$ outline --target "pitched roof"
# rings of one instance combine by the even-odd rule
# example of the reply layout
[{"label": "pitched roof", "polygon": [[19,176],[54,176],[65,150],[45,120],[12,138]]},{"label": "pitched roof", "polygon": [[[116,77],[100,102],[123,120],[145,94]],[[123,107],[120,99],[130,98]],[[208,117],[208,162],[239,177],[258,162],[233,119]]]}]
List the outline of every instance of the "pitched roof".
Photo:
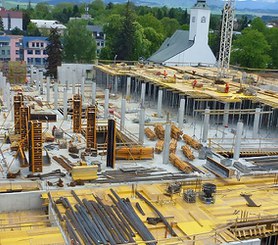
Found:
[{"label": "pitched roof", "polygon": [[9,42],[10,41],[10,37],[8,36],[0,36],[0,41],[4,42],[3,41]]},{"label": "pitched roof", "polygon": [[47,42],[47,37],[30,36],[24,36],[23,39],[23,47],[26,48],[27,48],[28,45],[27,44],[28,42],[41,41]]},{"label": "pitched roof", "polygon": [[92,32],[97,32],[98,33],[103,32],[103,27],[98,25],[88,25],[86,26],[87,30],[88,30]]},{"label": "pitched roof", "polygon": [[31,19],[30,21],[35,24],[39,28],[44,28],[48,29],[52,28],[63,29],[67,29],[66,26],[60,23],[56,20],[45,20],[35,19]]},{"label": "pitched roof", "polygon": [[194,42],[194,41],[189,40],[189,31],[179,30],[177,30],[171,37],[166,39],[158,50],[152,56],[148,58],[149,61],[157,63],[162,63],[167,60],[186,50],[192,46]]},{"label": "pitched roof", "polygon": [[8,16],[11,18],[21,18],[21,20],[23,15],[22,12],[18,11],[14,11],[3,9],[5,8],[0,8],[0,16],[3,18],[8,18]]}]

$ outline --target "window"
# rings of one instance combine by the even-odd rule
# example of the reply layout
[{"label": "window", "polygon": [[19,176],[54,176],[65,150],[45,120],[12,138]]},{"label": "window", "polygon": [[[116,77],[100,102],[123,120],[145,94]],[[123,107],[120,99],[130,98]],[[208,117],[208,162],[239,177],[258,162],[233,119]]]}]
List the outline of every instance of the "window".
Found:
[{"label": "window", "polygon": [[44,47],[44,43],[42,41],[41,43],[41,47]]},{"label": "window", "polygon": [[43,50],[43,54],[46,55],[47,55],[47,51],[45,50]]},{"label": "window", "polygon": [[104,47],[104,41],[101,41],[101,47]]},{"label": "window", "polygon": [[18,47],[20,46],[20,43],[18,42],[15,43],[17,48]]},{"label": "window", "polygon": [[100,46],[100,42],[97,42],[97,46]]},{"label": "window", "polygon": [[35,54],[38,55],[42,54],[41,53],[41,51],[39,50],[35,50]]},{"label": "window", "polygon": [[32,47],[35,47],[35,43],[33,41],[32,43]]},{"label": "window", "polygon": [[16,55],[19,55],[19,50],[16,50],[15,54],[16,52]]},{"label": "window", "polygon": [[37,65],[41,65],[41,58],[35,58],[35,64]]},{"label": "window", "polygon": [[10,55],[10,50],[7,50],[7,55]]},{"label": "window", "polygon": [[201,19],[201,23],[206,23],[206,17],[204,15]]},{"label": "window", "polygon": [[27,63],[29,64],[33,64],[33,58],[27,58]]},{"label": "window", "polygon": [[36,47],[39,47],[40,45],[40,43],[38,41],[36,44]]},{"label": "window", "polygon": [[4,55],[5,55],[5,50],[2,50],[1,54]]},{"label": "window", "polygon": [[33,50],[29,49],[27,50],[27,54],[32,55],[33,54]]},{"label": "window", "polygon": [[194,15],[192,18],[192,22],[194,23],[196,18]]}]

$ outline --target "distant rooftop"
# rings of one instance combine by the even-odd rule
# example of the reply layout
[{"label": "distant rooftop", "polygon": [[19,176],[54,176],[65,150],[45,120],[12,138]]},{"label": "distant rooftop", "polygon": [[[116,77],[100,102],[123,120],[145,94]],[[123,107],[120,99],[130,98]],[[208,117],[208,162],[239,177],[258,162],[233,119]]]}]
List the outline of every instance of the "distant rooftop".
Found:
[{"label": "distant rooftop", "polygon": [[48,29],[53,28],[62,29],[66,29],[66,26],[60,23],[56,20],[45,20],[35,19],[31,19],[31,22],[35,24],[39,28],[44,28]]},{"label": "distant rooftop", "polygon": [[166,39],[157,52],[154,53],[148,60],[152,62],[158,63],[162,63],[167,60],[186,50],[192,46],[194,42],[189,40],[189,31],[179,30],[177,30],[172,36],[172,37]]},{"label": "distant rooftop", "polygon": [[9,18],[7,17],[14,18],[22,18],[23,15],[21,11],[16,11],[8,10],[4,9],[6,8],[0,7],[0,16],[3,18]]},{"label": "distant rooftop", "polygon": [[23,36],[23,47],[26,48],[27,48],[27,44],[28,42],[39,41],[45,41],[43,42],[47,41],[47,37],[30,36],[25,36],[24,38]]}]

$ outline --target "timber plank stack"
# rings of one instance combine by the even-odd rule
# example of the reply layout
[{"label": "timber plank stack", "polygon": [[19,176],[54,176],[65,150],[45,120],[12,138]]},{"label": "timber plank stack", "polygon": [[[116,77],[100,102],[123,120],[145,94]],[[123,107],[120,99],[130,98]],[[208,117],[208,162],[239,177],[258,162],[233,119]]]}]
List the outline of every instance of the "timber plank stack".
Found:
[{"label": "timber plank stack", "polygon": [[158,139],[163,140],[164,138],[165,130],[162,124],[155,124],[154,130],[156,135]]},{"label": "timber plank stack", "polygon": [[155,146],[155,153],[159,154],[163,151],[164,145],[164,140],[158,140]]},{"label": "timber plank stack", "polygon": [[189,172],[190,174],[193,170],[189,164],[188,164],[184,161],[183,161],[177,156],[173,153],[170,153],[169,158],[170,162],[176,167],[180,170],[188,174]]},{"label": "timber plank stack", "polygon": [[197,150],[201,149],[202,145],[202,144],[199,143],[199,142],[188,135],[186,134],[184,134],[182,138],[183,138],[183,139],[188,145]]},{"label": "timber plank stack", "polygon": [[171,138],[173,138],[177,140],[179,140],[183,133],[183,131],[178,128],[175,124],[172,124],[171,127]]},{"label": "timber plank stack", "polygon": [[180,148],[182,149],[184,156],[185,154],[185,158],[186,156],[190,161],[191,159],[191,161],[195,159],[195,158],[192,151],[191,150],[187,145],[185,145]]},{"label": "timber plank stack", "polygon": [[116,149],[116,159],[133,160],[146,160],[153,159],[154,155],[154,149],[151,147],[124,147],[122,148]]},{"label": "timber plank stack", "polygon": [[157,139],[156,135],[153,130],[152,130],[148,127],[144,129],[145,134],[149,140],[153,141]]}]

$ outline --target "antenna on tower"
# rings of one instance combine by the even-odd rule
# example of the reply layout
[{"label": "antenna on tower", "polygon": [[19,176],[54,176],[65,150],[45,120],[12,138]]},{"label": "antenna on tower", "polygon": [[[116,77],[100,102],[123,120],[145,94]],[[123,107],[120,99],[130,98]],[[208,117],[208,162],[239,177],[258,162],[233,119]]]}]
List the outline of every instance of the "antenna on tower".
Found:
[{"label": "antenna on tower", "polygon": [[232,42],[233,28],[234,19],[235,5],[235,0],[227,0],[225,3],[222,13],[222,22],[221,29],[220,46],[218,64],[218,76],[220,77],[224,77],[227,75],[229,68],[231,49]]}]

